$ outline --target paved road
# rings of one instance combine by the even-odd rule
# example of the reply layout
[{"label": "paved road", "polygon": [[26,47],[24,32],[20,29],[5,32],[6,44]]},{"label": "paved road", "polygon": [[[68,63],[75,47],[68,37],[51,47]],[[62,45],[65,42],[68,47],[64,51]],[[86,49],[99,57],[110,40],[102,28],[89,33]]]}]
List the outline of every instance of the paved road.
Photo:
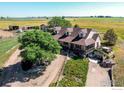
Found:
[{"label": "paved road", "polygon": [[108,73],[107,72],[104,68],[102,68],[97,64],[90,62],[89,63],[89,68],[87,76],[86,87],[111,87],[111,85]]},{"label": "paved road", "polygon": [[57,58],[47,67],[46,71],[43,72],[43,74],[35,78],[31,78],[28,82],[24,82],[22,79],[25,77],[24,74],[20,68],[20,64],[19,64],[21,60],[22,59],[18,57],[18,56],[20,52],[17,48],[17,50],[12,55],[7,62],[6,62],[4,67],[5,67],[3,76],[1,80],[1,81],[3,85],[1,86],[17,87],[27,87],[40,86],[45,87],[49,86],[50,83],[55,79],[59,72],[63,64],[66,57],[62,55],[57,55]]}]

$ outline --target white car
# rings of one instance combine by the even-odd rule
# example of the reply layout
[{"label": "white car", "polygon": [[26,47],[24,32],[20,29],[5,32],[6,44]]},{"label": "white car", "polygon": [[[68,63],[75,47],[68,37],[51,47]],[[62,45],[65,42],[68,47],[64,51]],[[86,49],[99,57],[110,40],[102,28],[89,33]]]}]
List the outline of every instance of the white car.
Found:
[{"label": "white car", "polygon": [[98,60],[93,60],[95,59],[88,58],[88,59],[90,62],[98,64]]}]

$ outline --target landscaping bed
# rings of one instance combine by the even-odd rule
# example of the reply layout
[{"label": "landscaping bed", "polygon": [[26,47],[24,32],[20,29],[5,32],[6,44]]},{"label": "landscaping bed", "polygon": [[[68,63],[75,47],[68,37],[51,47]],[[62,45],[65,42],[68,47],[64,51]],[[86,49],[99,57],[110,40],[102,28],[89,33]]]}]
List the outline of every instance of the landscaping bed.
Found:
[{"label": "landscaping bed", "polygon": [[85,86],[86,78],[88,70],[88,60],[86,59],[76,58],[74,58],[72,59],[66,62],[68,63],[65,64],[64,72],[63,73],[64,77],[63,77],[61,81],[60,79],[58,86],[63,87],[78,87]]}]

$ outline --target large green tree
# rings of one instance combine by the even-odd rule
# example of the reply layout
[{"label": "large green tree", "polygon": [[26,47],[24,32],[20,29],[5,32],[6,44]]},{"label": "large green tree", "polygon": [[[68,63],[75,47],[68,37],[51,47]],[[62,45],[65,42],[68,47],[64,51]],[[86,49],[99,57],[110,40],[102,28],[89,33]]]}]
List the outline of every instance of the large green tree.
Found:
[{"label": "large green tree", "polygon": [[38,61],[39,62],[52,61],[55,57],[56,54],[60,53],[60,51],[61,47],[57,41],[53,39],[53,38],[49,33],[37,30],[32,30],[34,31],[30,31],[26,32],[19,37],[19,41],[21,44],[21,48],[22,50],[21,55],[23,58],[23,60],[28,61],[34,63]]},{"label": "large green tree", "polygon": [[65,27],[71,27],[72,25],[70,22],[70,21],[63,19],[65,18],[59,17],[53,17],[48,23],[49,26],[52,27],[58,26]]},{"label": "large green tree", "polygon": [[108,41],[107,42],[107,44],[111,45],[115,45],[117,40],[117,36],[113,29],[111,29],[107,30],[107,31],[104,35],[104,40]]}]

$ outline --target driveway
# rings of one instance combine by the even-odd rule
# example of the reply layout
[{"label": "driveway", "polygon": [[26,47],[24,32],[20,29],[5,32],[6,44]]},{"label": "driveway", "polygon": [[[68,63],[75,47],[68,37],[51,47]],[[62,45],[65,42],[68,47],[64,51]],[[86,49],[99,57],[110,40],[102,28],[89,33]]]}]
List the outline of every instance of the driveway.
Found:
[{"label": "driveway", "polygon": [[107,70],[105,70],[105,69],[100,67],[99,65],[95,63],[89,62],[89,68],[87,76],[86,85],[86,87],[111,87],[111,85],[108,73],[107,74]]},{"label": "driveway", "polygon": [[35,86],[33,87],[37,86],[48,87],[51,82],[55,79],[63,65],[66,57],[62,55],[57,55],[57,58],[52,62],[51,63],[41,75],[37,76],[34,78],[30,78],[30,80],[28,81],[23,81],[23,78],[25,78],[25,75],[22,70],[20,66],[20,64],[21,58],[19,57],[18,56],[20,52],[18,49],[15,52],[15,54],[14,52],[6,63],[5,62],[3,74],[2,76],[2,79],[0,79],[1,86],[16,87],[31,87]]}]

